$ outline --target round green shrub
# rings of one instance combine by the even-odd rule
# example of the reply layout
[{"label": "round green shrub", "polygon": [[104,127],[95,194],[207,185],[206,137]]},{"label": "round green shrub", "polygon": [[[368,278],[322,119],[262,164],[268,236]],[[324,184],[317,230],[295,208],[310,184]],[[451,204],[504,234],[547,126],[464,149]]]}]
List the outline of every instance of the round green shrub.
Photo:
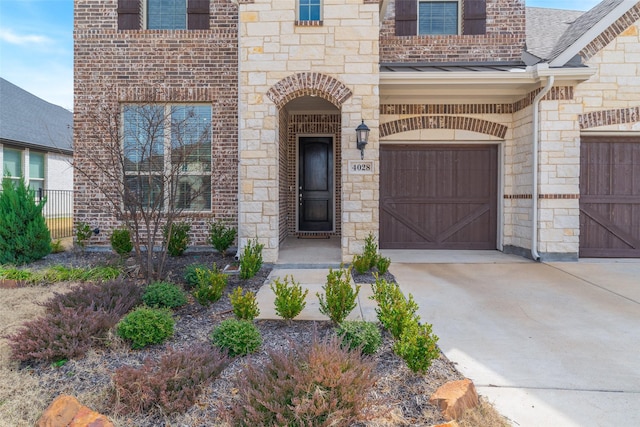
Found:
[{"label": "round green shrub", "polygon": [[261,346],[262,342],[261,334],[257,328],[251,321],[232,319],[227,319],[220,323],[212,332],[212,341],[215,346],[223,350],[227,350],[230,356],[244,355],[255,352]]},{"label": "round green shrub", "polygon": [[382,337],[379,328],[375,323],[363,321],[344,321],[339,326],[337,332],[338,336],[341,338],[343,346],[353,350],[360,348],[362,353],[369,355],[374,354],[379,348],[382,342]]},{"label": "round green shrub", "polygon": [[143,348],[149,345],[161,343],[173,335],[174,331],[174,321],[170,310],[144,307],[140,307],[127,315],[119,322],[116,329],[118,336],[131,342],[132,348],[137,349]]},{"label": "round green shrub", "polygon": [[199,264],[195,263],[197,264],[192,264],[188,265],[185,269],[184,275],[184,279],[186,283],[186,289],[190,289],[197,286],[199,282],[198,273],[197,275],[197,270],[205,270],[209,268],[203,264]]},{"label": "round green shrub", "polygon": [[113,250],[118,254],[122,256],[129,254],[133,248],[133,244],[131,240],[131,234],[128,228],[120,228],[118,229],[114,229],[110,237],[110,242]]},{"label": "round green shrub", "polygon": [[150,307],[161,308],[175,308],[186,304],[187,300],[185,295],[181,289],[175,284],[167,282],[154,282],[147,287],[142,297],[145,304]]}]

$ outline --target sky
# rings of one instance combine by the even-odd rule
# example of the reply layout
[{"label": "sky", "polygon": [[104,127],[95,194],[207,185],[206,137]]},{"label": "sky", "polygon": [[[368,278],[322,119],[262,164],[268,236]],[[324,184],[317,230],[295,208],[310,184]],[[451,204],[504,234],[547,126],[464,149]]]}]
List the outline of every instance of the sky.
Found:
[{"label": "sky", "polygon": [[[0,77],[49,102],[63,107],[69,110],[73,109],[73,0],[0,0]],[[544,7],[560,9],[589,10],[601,0],[526,0],[526,5],[532,7]]]}]

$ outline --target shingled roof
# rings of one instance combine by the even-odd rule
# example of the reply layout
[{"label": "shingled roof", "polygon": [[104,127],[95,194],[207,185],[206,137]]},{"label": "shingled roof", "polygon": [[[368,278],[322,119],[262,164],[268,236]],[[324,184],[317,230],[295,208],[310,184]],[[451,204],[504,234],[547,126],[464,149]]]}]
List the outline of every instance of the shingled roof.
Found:
[{"label": "shingled roof", "polygon": [[73,113],[63,108],[47,102],[9,82],[4,79],[0,78],[0,139],[2,143],[7,143],[49,151],[59,151],[66,154],[72,154],[73,118]]},{"label": "shingled roof", "polygon": [[[537,8],[526,8],[527,46],[526,53],[539,59],[534,62],[547,62],[553,67],[562,67],[568,65],[591,42],[612,28],[617,32],[624,30],[637,15],[638,5],[637,0],[604,0],[586,12],[581,12],[565,10]],[[622,20],[624,14],[630,15]],[[623,22],[616,23],[620,18]]]},{"label": "shingled roof", "polygon": [[526,51],[540,59],[546,59],[550,57],[559,40],[574,22],[578,18],[586,12],[581,11],[554,9],[548,8],[526,7]]}]

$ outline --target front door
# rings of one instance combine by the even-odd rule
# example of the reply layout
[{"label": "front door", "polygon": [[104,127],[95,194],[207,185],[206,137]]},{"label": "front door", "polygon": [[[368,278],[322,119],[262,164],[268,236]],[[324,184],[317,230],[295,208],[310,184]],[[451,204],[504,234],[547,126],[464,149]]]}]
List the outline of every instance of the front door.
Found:
[{"label": "front door", "polygon": [[307,231],[320,232],[333,231],[333,192],[334,181],[333,176],[333,139],[329,137],[299,137],[299,144],[298,205],[298,229],[303,232]]}]

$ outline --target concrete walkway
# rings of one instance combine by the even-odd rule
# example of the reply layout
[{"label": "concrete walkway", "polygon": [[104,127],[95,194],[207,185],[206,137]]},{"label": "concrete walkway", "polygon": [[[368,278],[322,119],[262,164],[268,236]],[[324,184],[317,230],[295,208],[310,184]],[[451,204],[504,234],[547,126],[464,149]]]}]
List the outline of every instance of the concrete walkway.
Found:
[{"label": "concrete walkway", "polygon": [[640,426],[640,262],[590,262],[541,264],[525,261],[516,262],[506,258],[504,263],[411,264],[394,262],[391,269],[405,293],[412,293],[419,305],[422,318],[433,324],[433,330],[440,338],[439,345],[450,360],[454,361],[461,372],[474,381],[480,394],[485,396],[516,426]]},{"label": "concrete walkway", "polygon": [[[496,251],[386,251],[382,254],[392,258],[391,270],[405,294],[412,293],[420,308],[421,319],[432,324],[442,350],[464,375],[473,380],[480,394],[486,397],[516,426],[640,426],[640,260],[583,260],[573,263],[536,263],[517,256],[506,255]],[[337,268],[333,262],[321,263],[322,257],[305,255],[314,262],[291,262],[291,257],[302,257],[302,249],[294,241],[289,254],[283,263],[276,264],[269,278],[258,294],[262,318],[277,319],[273,302],[274,297],[268,285],[276,277],[292,276],[309,291],[306,308],[297,319],[320,320],[328,318],[319,313],[316,292],[321,292],[330,267]],[[358,307],[349,318],[376,321],[370,286],[362,285]],[[327,247],[326,255],[336,254]]]}]

